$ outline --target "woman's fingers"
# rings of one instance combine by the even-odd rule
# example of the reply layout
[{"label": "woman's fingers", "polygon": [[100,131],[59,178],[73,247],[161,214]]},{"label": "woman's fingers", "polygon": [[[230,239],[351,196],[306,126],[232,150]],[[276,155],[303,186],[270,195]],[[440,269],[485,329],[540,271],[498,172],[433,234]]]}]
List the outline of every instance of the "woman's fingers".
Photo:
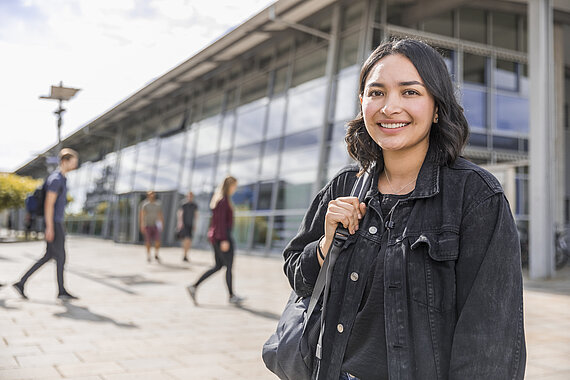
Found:
[{"label": "woman's fingers", "polygon": [[[326,223],[332,227],[336,228],[336,224],[341,223],[344,227],[348,229],[351,234],[355,233],[358,228],[359,221],[363,216],[366,210],[364,204],[361,205],[357,197],[341,197],[329,202],[326,218]],[[330,228],[328,229],[330,233]]]}]

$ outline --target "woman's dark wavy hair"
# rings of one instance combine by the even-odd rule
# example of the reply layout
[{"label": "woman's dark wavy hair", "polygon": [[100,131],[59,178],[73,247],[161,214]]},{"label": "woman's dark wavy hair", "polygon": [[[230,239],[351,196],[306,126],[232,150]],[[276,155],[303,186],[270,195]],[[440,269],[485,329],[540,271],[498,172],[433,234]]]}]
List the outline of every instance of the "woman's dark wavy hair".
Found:
[{"label": "woman's dark wavy hair", "polygon": [[[383,43],[374,50],[362,66],[360,77],[359,94],[363,96],[366,80],[370,72],[379,60],[389,55],[400,54],[409,59],[415,67],[423,81],[429,93],[434,97],[435,105],[438,110],[438,123],[432,124],[429,138],[431,159],[441,165],[452,163],[459,156],[467,141],[469,130],[467,121],[463,113],[463,109],[456,100],[452,82],[443,58],[435,49],[421,41],[407,38],[405,39],[393,40]],[[383,159],[382,150],[367,132],[364,121],[361,108],[356,118],[347,123],[347,131],[345,139],[349,155],[359,163],[364,172],[374,163],[383,169]]]}]

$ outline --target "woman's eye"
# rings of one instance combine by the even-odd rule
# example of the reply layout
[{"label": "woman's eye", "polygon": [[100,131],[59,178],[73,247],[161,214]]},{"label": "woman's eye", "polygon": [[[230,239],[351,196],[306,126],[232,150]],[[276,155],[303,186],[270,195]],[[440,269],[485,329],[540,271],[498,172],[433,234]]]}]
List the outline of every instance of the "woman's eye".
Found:
[{"label": "woman's eye", "polygon": [[419,93],[415,90],[405,90],[404,93],[404,95],[418,95]]},{"label": "woman's eye", "polygon": [[379,90],[370,90],[368,94],[368,96],[372,97],[381,96],[383,95],[383,92]]}]

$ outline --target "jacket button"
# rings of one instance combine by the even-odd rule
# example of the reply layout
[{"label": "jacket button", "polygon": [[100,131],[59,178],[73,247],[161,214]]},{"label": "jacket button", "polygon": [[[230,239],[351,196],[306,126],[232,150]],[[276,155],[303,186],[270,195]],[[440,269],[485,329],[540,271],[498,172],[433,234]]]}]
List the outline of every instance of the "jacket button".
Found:
[{"label": "jacket button", "polygon": [[337,330],[339,333],[343,333],[344,328],[342,324],[339,323],[337,326]]},{"label": "jacket button", "polygon": [[358,280],[359,276],[357,272],[352,272],[350,276],[350,279],[355,282]]},{"label": "jacket button", "polygon": [[373,226],[369,227],[369,230],[368,230],[370,234],[376,234],[377,232],[377,227]]}]

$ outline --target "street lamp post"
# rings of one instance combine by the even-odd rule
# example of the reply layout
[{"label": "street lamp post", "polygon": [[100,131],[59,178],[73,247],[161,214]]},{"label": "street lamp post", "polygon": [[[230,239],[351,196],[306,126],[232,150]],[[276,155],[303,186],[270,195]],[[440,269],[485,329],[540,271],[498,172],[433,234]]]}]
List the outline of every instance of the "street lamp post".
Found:
[{"label": "street lamp post", "polygon": [[62,115],[66,110],[62,106],[64,101],[69,101],[80,89],[73,88],[63,87],[61,80],[59,86],[51,86],[50,96],[40,96],[39,99],[49,99],[58,101],[58,109],[54,112],[57,116],[57,134],[58,138],[57,153],[62,149],[61,144],[61,137]]}]

